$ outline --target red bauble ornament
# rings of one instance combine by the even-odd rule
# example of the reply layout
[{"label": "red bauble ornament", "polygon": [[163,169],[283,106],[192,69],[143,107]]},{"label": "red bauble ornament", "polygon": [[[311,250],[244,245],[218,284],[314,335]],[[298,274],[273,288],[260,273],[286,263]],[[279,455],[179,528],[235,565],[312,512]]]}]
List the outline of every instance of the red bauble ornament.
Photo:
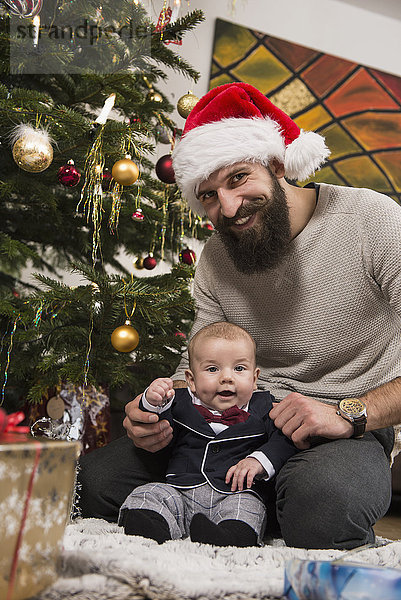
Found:
[{"label": "red bauble ornament", "polygon": [[213,225],[209,222],[204,222],[202,226],[203,226],[204,229],[212,231],[214,229]]},{"label": "red bauble ornament", "polygon": [[75,166],[73,160],[69,160],[67,164],[63,166],[58,170],[57,177],[59,182],[67,187],[73,187],[77,185],[80,181],[81,175],[79,171]]},{"label": "red bauble ornament", "polygon": [[186,337],[185,333],[178,331],[174,334],[176,336],[174,337],[179,337],[184,339],[185,341]]},{"label": "red bauble ornament", "polygon": [[132,220],[138,222],[142,222],[144,219],[144,215],[141,208],[137,208],[133,213],[131,217]]},{"label": "red bauble ornament", "polygon": [[110,170],[106,168],[103,172],[102,177],[102,181],[101,185],[103,191],[109,191],[109,190],[111,186],[112,178],[112,174]]},{"label": "red bauble ornament", "polygon": [[196,261],[196,255],[194,251],[188,248],[186,248],[180,252],[179,257],[180,261],[185,264],[190,265],[194,265]]},{"label": "red bauble ornament", "polygon": [[148,270],[151,270],[155,268],[157,264],[157,262],[155,258],[151,255],[148,255],[143,261],[143,267]]},{"label": "red bauble ornament", "polygon": [[175,183],[175,176],[174,171],[172,165],[172,158],[170,154],[161,157],[157,162],[155,167],[156,173],[159,179],[164,183],[171,184]]}]

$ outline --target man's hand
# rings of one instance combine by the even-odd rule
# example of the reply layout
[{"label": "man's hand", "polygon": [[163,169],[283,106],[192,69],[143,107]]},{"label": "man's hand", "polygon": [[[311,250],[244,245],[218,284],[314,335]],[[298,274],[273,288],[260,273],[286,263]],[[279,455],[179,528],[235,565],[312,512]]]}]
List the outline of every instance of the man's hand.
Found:
[{"label": "man's hand", "polygon": [[231,491],[235,492],[237,490],[241,491],[245,488],[250,488],[256,475],[265,474],[265,470],[259,461],[252,457],[247,457],[231,467],[227,472],[225,480],[226,485],[229,483],[232,478]]},{"label": "man's hand", "polygon": [[133,441],[135,446],[151,452],[156,452],[166,447],[170,442],[173,436],[173,432],[172,428],[167,420],[160,420],[157,414],[143,411],[139,409],[139,403],[141,394],[125,406],[125,410],[126,416],[123,422],[123,425],[127,432],[128,437]]},{"label": "man's hand", "polygon": [[275,426],[283,432],[287,437],[291,439],[296,447],[302,450],[310,447],[310,438],[315,437],[324,437],[329,439],[350,438],[353,433],[353,426],[340,416],[336,414],[337,407],[323,403],[298,393],[294,392],[286,396],[281,402],[273,404],[273,408],[269,414],[270,418],[274,421]]},{"label": "man's hand", "polygon": [[170,378],[156,378],[150,385],[146,391],[146,399],[151,405],[155,406],[163,406],[163,404],[167,404],[174,395],[173,384],[173,380]]}]

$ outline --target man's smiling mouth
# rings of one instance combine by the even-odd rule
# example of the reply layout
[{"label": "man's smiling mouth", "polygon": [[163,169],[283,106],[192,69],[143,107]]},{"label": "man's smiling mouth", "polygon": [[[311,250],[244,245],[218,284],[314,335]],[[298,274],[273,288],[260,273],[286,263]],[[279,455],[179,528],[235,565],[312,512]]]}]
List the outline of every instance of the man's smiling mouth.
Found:
[{"label": "man's smiling mouth", "polygon": [[234,229],[240,230],[241,229],[245,229],[253,225],[257,213],[256,212],[246,216],[245,217],[241,217],[234,221],[233,225]]}]

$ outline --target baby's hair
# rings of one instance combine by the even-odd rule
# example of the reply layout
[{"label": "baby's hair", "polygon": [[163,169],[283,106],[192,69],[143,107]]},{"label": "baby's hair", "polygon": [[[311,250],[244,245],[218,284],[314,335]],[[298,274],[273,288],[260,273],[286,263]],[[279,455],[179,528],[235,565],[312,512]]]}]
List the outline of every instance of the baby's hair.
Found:
[{"label": "baby's hair", "polygon": [[191,339],[189,342],[188,347],[189,362],[191,367],[191,361],[196,343],[205,338],[220,338],[234,341],[240,339],[247,339],[251,341],[254,349],[254,356],[256,362],[256,344],[252,336],[248,332],[238,325],[225,321],[220,321],[208,325],[199,330]]}]

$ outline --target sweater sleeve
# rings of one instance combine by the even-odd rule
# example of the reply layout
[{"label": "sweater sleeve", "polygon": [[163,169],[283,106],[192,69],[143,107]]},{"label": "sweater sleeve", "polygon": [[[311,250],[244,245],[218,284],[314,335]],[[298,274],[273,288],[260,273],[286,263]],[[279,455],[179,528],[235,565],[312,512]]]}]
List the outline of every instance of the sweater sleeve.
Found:
[{"label": "sweater sleeve", "polygon": [[[213,286],[211,282],[211,274],[208,268],[208,257],[213,250],[210,239],[203,250],[196,269],[194,281],[194,296],[196,311],[194,323],[190,335],[190,339],[198,331],[206,325],[220,321],[225,321],[226,318],[220,305],[214,296],[213,291]],[[172,377],[173,380],[185,380],[185,371],[188,367],[188,354],[185,350],[175,373]]]},{"label": "sweater sleeve", "polygon": [[380,288],[387,301],[401,319],[401,270],[400,266],[401,246],[401,207],[390,198],[381,194],[373,193],[374,203],[366,202],[364,206],[362,226],[363,226],[364,252],[365,264],[370,275]]}]

